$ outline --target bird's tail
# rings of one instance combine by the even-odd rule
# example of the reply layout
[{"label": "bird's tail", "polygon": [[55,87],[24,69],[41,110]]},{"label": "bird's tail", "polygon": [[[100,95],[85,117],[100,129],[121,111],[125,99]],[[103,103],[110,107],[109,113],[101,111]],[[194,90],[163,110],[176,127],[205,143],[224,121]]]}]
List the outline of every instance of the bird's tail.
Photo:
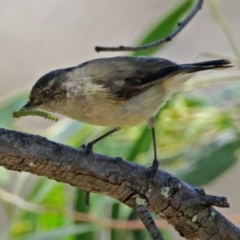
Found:
[{"label": "bird's tail", "polygon": [[207,70],[214,69],[224,69],[229,68],[234,66],[230,65],[231,63],[230,61],[223,59],[220,60],[217,60],[201,62],[192,64],[183,64],[181,67],[187,71],[187,72],[192,73],[190,72],[195,72]]},{"label": "bird's tail", "polygon": [[208,61],[190,64],[187,64],[179,65],[179,68],[177,70],[178,73],[188,73],[190,74],[184,74],[180,75],[177,77],[170,78],[163,82],[164,86],[166,90],[173,93],[174,92],[178,91],[180,85],[181,85],[189,79],[195,72],[207,70],[216,69],[224,69],[232,67],[231,63],[227,60],[221,59],[223,60],[218,60]]}]

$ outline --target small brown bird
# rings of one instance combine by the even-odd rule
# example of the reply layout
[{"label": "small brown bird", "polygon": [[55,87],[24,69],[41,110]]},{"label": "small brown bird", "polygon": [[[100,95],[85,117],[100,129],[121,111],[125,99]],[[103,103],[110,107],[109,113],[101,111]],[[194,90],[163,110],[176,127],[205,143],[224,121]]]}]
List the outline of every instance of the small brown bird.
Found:
[{"label": "small brown bird", "polygon": [[154,116],[170,97],[175,92],[179,90],[181,85],[189,79],[195,72],[213,69],[223,69],[231,67],[229,60],[218,60],[189,64],[177,64],[166,59],[149,57],[133,57],[119,56],[119,57],[95,59],[73,67],[52,71],[40,78],[32,88],[29,101],[22,109],[37,109],[59,113],[76,120],[94,125],[115,127],[112,130],[102,136],[87,144],[87,149],[90,150],[95,143],[126,125],[134,126],[142,122],[147,122],[152,132],[154,147],[154,160],[151,169],[153,178],[154,177],[158,167],[154,126],[155,125]]}]

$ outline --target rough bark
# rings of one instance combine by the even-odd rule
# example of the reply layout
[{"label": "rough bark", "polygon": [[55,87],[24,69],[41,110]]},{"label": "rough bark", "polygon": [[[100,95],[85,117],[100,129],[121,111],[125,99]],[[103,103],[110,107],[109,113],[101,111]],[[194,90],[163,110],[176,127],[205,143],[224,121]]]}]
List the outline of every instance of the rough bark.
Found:
[{"label": "rough bark", "polygon": [[125,161],[120,158],[112,158],[97,154],[92,154],[84,155],[82,150],[74,148],[50,141],[45,138],[9,130],[0,129],[0,165],[10,170],[23,171],[57,180],[61,182],[66,183],[89,192],[97,192],[107,195],[116,199],[134,209],[139,199],[143,199],[148,209],[158,215],[166,219],[183,236],[187,239],[196,240],[196,239],[203,240],[209,239],[214,240],[235,240],[240,239],[240,229],[231,223],[211,206],[214,205],[227,208],[228,204],[225,198],[206,195],[202,189],[196,188],[185,183],[168,173],[160,169],[159,170],[153,182],[149,184],[146,167],[140,165]]}]

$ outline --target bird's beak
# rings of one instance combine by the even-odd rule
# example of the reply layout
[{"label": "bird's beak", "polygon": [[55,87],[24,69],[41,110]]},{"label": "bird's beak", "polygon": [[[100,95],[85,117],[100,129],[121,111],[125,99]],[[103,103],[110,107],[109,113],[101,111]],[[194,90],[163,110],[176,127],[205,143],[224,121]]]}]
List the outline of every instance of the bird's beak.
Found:
[{"label": "bird's beak", "polygon": [[29,101],[20,109],[20,111],[23,110],[32,110],[36,107]]}]

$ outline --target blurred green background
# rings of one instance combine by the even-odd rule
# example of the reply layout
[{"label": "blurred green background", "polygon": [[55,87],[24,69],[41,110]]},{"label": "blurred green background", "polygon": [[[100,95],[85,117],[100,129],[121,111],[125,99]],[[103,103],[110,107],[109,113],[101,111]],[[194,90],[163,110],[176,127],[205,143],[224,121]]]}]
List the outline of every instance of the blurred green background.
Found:
[{"label": "blurred green background", "polygon": [[[20,108],[27,100],[30,88],[40,75],[52,69],[73,65],[83,61],[93,58],[116,55],[116,53],[104,53],[98,54],[93,52],[94,45],[115,45],[132,43],[140,45],[154,41],[169,34],[192,7],[195,2],[190,0],[177,1],[152,1],[113,3],[107,0],[95,4],[84,1],[80,3],[76,1],[56,1],[32,3],[27,4],[22,1],[11,3],[0,0],[1,12],[0,22],[2,75],[7,76],[0,81],[0,127],[28,132],[45,136],[52,140],[76,147],[95,138],[105,132],[106,128],[92,126],[61,117],[57,124],[35,117],[29,117],[18,120],[12,118],[12,112]],[[158,48],[132,53],[133,56],[142,55],[165,57],[180,63],[221,58],[227,58],[233,62],[234,68],[226,71],[211,71],[197,75],[183,87],[182,92],[175,95],[157,115],[157,146],[161,167],[187,182],[196,186],[202,186],[214,194],[225,195],[229,199],[228,187],[235,194],[229,197],[238,203],[240,196],[238,192],[239,175],[233,173],[239,169],[240,143],[239,126],[240,112],[240,83],[240,53],[239,36],[234,27],[239,18],[235,9],[240,6],[239,1],[229,0],[227,5],[217,0],[207,0],[204,7],[183,31],[170,43],[165,44]],[[95,240],[101,239],[108,240],[132,240],[151,239],[145,229],[134,229],[134,221],[137,217],[132,210],[113,199],[99,194],[91,194],[90,206],[84,205],[84,192],[67,185],[26,173],[16,173],[0,168],[0,239],[28,240],[32,239]],[[119,156],[146,166],[151,164],[153,156],[151,134],[146,124],[124,129],[96,145],[93,151],[111,156]],[[181,239],[169,226],[161,225],[165,240]],[[111,222],[110,219],[128,221],[127,225],[133,229],[122,229],[118,227],[121,222]],[[233,204],[230,214],[239,212],[240,208]],[[112,227],[103,226],[107,221]],[[105,18],[99,16],[104,14]]]}]

